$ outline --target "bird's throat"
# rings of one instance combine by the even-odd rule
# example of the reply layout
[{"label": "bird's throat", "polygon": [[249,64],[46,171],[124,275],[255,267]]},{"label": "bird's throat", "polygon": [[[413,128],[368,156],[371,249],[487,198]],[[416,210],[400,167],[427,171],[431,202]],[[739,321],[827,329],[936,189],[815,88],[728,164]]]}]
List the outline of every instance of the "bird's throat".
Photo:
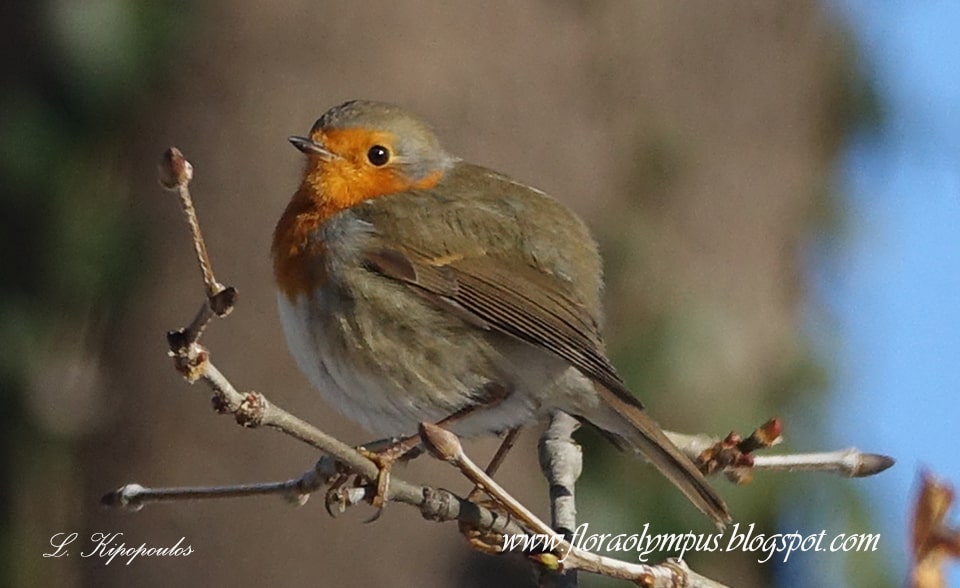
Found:
[{"label": "bird's throat", "polygon": [[325,222],[338,213],[371,199],[414,189],[428,189],[434,187],[444,174],[440,169],[412,183],[397,170],[389,167],[373,169],[359,162],[344,158],[327,161],[311,158],[300,186],[288,205],[275,228],[272,250],[275,279],[279,287],[291,301],[301,294],[310,294],[314,289],[323,285],[326,279],[323,258],[325,249],[318,230]]},{"label": "bird's throat", "polygon": [[317,229],[337,211],[317,201],[306,187],[302,186],[289,203],[275,228],[272,247],[274,275],[278,288],[292,301],[302,294],[309,294],[317,287],[322,286],[326,279],[323,261],[324,245],[322,241],[317,235]]}]

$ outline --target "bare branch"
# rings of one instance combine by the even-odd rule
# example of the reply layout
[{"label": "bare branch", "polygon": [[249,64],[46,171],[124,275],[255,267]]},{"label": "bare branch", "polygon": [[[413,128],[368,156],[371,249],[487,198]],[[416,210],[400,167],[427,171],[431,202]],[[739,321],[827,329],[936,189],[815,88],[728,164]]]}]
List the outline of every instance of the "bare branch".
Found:
[{"label": "bare branch", "polygon": [[555,571],[580,570],[634,582],[651,588],[702,587],[722,587],[722,585],[693,572],[684,564],[678,561],[672,561],[656,566],[629,563],[577,549],[554,531],[492,479],[466,455],[456,435],[429,423],[422,423],[420,429],[421,438],[429,452],[435,457],[456,466],[468,479],[480,486],[512,516],[521,521],[535,533],[548,537],[556,548],[549,554],[530,555],[535,560]]},{"label": "bare branch", "polygon": [[788,471],[814,471],[833,472],[850,477],[865,477],[874,475],[887,469],[895,463],[893,459],[883,455],[864,453],[855,448],[829,452],[759,456],[754,457],[753,470]]},{"label": "bare branch", "polygon": [[896,460],[888,456],[862,452],[855,448],[827,452],[772,455],[756,455],[752,452],[777,445],[782,441],[780,419],[771,419],[745,439],[733,432],[723,439],[702,435],[689,435],[666,431],[669,438],[686,454],[702,466],[707,473],[724,472],[732,480],[739,483],[748,481],[752,473],[758,471],[813,471],[832,472],[849,477],[865,477],[877,474],[893,466]]},{"label": "bare branch", "polygon": [[[177,147],[171,147],[164,154],[159,167],[159,179],[161,184],[165,189],[177,192],[188,224],[190,228],[196,257],[206,289],[208,299],[212,299],[226,288],[216,280],[212,267],[189,190],[189,184],[193,176],[193,168]],[[217,312],[218,316],[223,316],[230,311],[226,309],[223,313]]]}]

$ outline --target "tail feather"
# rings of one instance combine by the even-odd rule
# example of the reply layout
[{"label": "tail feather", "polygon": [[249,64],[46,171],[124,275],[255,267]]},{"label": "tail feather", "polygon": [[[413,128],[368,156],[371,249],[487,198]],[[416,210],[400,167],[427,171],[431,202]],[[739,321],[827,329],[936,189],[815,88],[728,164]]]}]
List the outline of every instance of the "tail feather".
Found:
[{"label": "tail feather", "polygon": [[657,423],[637,404],[630,403],[601,385],[594,385],[602,401],[597,411],[588,415],[581,415],[592,424],[612,435],[628,448],[643,455],[681,491],[694,505],[712,519],[717,526],[721,528],[732,520],[725,502],[708,483],[704,476],[689,458],[669,440]]}]

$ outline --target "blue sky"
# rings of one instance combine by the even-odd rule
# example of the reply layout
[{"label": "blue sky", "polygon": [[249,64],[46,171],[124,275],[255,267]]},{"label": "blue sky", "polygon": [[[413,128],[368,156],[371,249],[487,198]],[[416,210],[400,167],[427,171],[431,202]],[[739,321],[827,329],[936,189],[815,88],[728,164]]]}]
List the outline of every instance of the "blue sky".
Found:
[{"label": "blue sky", "polygon": [[[885,552],[895,559],[898,574],[906,574],[908,521],[920,469],[924,467],[960,486],[960,34],[960,2],[872,2],[868,0],[837,0],[834,9],[846,21],[859,45],[862,68],[880,97],[882,118],[881,127],[855,135],[842,156],[836,179],[843,198],[845,228],[829,259],[814,271],[815,303],[827,308],[838,343],[833,388],[834,439],[837,443],[892,454],[899,464],[866,486],[884,538]],[[952,566],[951,585],[960,585],[960,566]]]}]

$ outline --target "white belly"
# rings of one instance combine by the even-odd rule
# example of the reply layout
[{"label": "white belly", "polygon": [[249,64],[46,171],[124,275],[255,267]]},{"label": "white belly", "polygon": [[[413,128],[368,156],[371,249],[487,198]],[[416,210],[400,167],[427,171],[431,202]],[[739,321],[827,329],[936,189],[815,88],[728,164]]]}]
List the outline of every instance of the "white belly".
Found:
[{"label": "white belly", "polygon": [[[301,370],[329,404],[379,438],[415,434],[420,421],[437,422],[456,410],[449,407],[439,407],[408,391],[397,389],[393,380],[360,365],[346,356],[341,344],[326,336],[317,316],[311,318],[310,301],[304,295],[291,302],[283,293],[278,293],[278,303],[282,326],[292,354]],[[562,361],[542,361],[542,353],[531,348],[529,352],[511,353],[506,359],[510,364],[506,373],[512,372],[511,393],[500,403],[478,410],[449,428],[461,436],[469,437],[509,429],[534,422],[554,404],[541,402],[547,390],[589,389],[589,383],[575,368],[567,368]],[[312,304],[317,308],[325,308],[323,299],[315,299]],[[405,344],[415,345],[417,341],[406,341]],[[524,344],[517,344],[519,350],[525,349]]]},{"label": "white belly", "polygon": [[291,353],[303,373],[329,404],[370,432],[381,437],[407,435],[415,433],[416,415],[411,413],[411,407],[404,407],[397,397],[384,391],[377,378],[360,373],[324,334],[318,324],[312,329],[308,298],[301,296],[293,303],[283,293],[278,293],[278,303],[281,322]]}]

